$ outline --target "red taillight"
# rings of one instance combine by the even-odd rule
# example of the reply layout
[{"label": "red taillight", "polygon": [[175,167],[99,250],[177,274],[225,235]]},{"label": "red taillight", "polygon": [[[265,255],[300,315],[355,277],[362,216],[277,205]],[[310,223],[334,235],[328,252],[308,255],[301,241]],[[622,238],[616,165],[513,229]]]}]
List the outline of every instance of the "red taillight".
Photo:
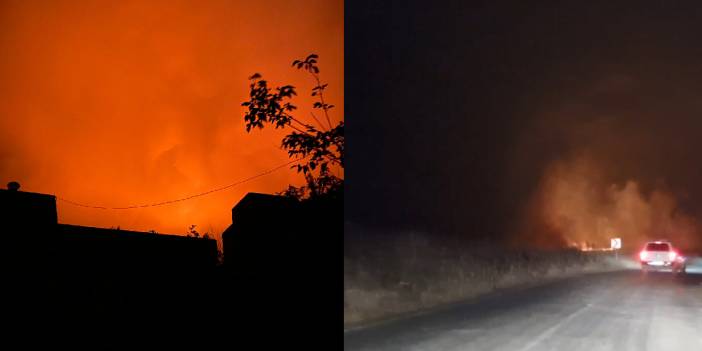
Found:
[{"label": "red taillight", "polygon": [[677,253],[673,251],[669,252],[669,259],[670,261],[674,261],[677,255]]},{"label": "red taillight", "polygon": [[648,254],[648,252],[644,250],[640,252],[639,256],[641,260],[645,260],[647,258]]}]

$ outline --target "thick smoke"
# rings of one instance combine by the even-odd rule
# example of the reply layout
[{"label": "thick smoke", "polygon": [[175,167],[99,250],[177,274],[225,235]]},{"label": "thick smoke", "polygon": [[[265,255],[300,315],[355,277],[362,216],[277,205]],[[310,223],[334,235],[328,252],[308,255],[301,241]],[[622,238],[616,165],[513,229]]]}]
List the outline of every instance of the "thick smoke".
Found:
[{"label": "thick smoke", "polygon": [[520,141],[520,159],[514,162],[520,167],[530,167],[541,170],[517,228],[517,241],[543,247],[574,246],[608,247],[610,238],[621,237],[625,249],[635,250],[647,239],[669,239],[680,247],[702,248],[702,237],[699,226],[702,190],[698,178],[700,170],[696,155],[700,142],[695,134],[700,122],[694,115],[702,111],[689,91],[681,88],[692,84],[688,77],[670,81],[663,79],[660,72],[673,67],[652,64],[646,72],[630,69],[615,73],[594,70],[596,78],[581,81],[582,85],[553,95],[552,105],[538,111]]},{"label": "thick smoke", "polygon": [[531,206],[531,230],[539,230],[532,226],[537,222],[551,237],[541,237],[540,245],[548,245],[550,240],[554,246],[564,244],[581,248],[593,247],[598,248],[608,247],[610,238],[618,237],[622,239],[625,249],[637,249],[645,240],[660,239],[672,240],[677,246],[688,248],[698,245],[699,233],[696,220],[680,210],[674,194],[664,188],[657,188],[647,193],[643,192],[638,182],[634,178],[620,183],[615,183],[603,177],[600,164],[590,156],[578,155],[566,161],[554,162],[546,171]]}]

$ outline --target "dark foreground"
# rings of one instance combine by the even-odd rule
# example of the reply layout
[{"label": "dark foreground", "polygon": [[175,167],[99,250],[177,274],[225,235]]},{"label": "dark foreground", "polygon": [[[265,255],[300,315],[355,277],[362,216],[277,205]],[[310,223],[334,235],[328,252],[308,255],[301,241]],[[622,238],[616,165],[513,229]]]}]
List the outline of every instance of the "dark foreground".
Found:
[{"label": "dark foreground", "polygon": [[90,272],[54,274],[49,279],[23,273],[21,277],[11,276],[11,286],[4,285],[2,316],[4,327],[0,329],[0,335],[6,343],[18,344],[28,349],[56,349],[65,347],[95,350],[169,349],[219,350],[254,349],[251,345],[257,345],[263,349],[280,349],[291,345],[306,346],[322,349],[330,343],[326,335],[332,335],[337,328],[332,319],[340,313],[335,311],[321,280],[314,281],[302,272],[291,272],[281,269],[280,275],[263,278],[239,277],[221,267],[207,271],[118,273],[94,271]]},{"label": "dark foreground", "polygon": [[702,274],[691,274],[681,277],[666,273],[651,273],[644,275],[637,271],[595,274],[563,280],[531,288],[502,292],[427,314],[363,329],[344,332],[344,349],[349,350],[585,350],[589,351],[606,350],[702,350]]},{"label": "dark foreground", "polygon": [[343,197],[338,191],[316,199],[298,203],[284,198],[262,194],[249,194],[232,209],[233,223],[224,236],[225,262],[219,266],[215,240],[59,224],[55,196],[14,190],[0,190],[0,320],[0,341],[19,349],[87,349],[91,350],[176,349],[213,350],[284,349],[288,348],[325,349],[330,344],[324,335],[334,335],[335,324],[331,323],[339,314],[334,308],[335,296],[328,293],[333,286],[328,262],[338,259],[333,248],[343,229]]}]

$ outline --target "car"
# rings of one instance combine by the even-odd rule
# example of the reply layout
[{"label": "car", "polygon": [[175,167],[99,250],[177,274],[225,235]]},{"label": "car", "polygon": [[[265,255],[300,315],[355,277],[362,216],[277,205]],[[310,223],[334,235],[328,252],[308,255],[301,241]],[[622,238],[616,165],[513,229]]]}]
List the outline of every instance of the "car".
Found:
[{"label": "car", "polygon": [[640,265],[643,272],[656,271],[664,271],[676,273],[685,273],[685,257],[677,251],[669,241],[654,241],[646,243],[646,244],[639,254]]}]

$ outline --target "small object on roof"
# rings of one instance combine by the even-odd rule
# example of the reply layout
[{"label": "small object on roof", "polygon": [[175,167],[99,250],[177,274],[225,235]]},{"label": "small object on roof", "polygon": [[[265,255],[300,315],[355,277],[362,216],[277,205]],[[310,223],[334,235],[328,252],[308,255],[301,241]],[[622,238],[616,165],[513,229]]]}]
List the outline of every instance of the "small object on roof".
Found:
[{"label": "small object on roof", "polygon": [[7,184],[7,189],[11,191],[18,191],[20,187],[20,185],[19,183],[15,181],[12,181]]}]

